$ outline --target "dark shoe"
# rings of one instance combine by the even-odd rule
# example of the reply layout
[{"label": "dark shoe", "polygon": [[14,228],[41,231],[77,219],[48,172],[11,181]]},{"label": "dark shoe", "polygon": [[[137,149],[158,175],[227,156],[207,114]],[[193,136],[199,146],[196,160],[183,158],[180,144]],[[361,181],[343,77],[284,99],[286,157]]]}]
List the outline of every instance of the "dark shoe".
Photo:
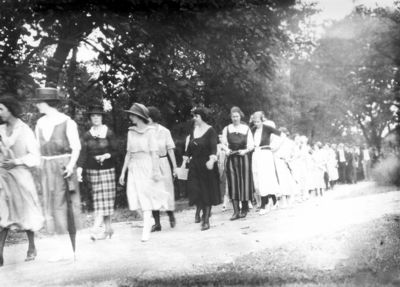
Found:
[{"label": "dark shoe", "polygon": [[240,218],[245,218],[247,216],[247,212],[241,212],[239,215]]},{"label": "dark shoe", "polygon": [[36,249],[32,251],[28,251],[27,253],[27,256],[25,260],[26,261],[33,261],[37,255],[37,253]]},{"label": "dark shoe", "polygon": [[210,229],[210,227],[209,223],[204,223],[202,226],[201,231],[204,231]]},{"label": "dark shoe", "polygon": [[4,260],[3,255],[0,255],[0,267],[4,265]]},{"label": "dark shoe", "polygon": [[195,223],[200,223],[202,221],[199,215],[195,215]]},{"label": "dark shoe", "polygon": [[170,218],[170,227],[173,228],[176,226],[176,222],[175,217],[171,217],[173,218]]},{"label": "dark shoe", "polygon": [[241,218],[239,214],[234,213],[230,219],[232,221],[236,220]]},{"label": "dark shoe", "polygon": [[161,231],[161,225],[156,224],[152,226],[151,231],[152,232]]}]

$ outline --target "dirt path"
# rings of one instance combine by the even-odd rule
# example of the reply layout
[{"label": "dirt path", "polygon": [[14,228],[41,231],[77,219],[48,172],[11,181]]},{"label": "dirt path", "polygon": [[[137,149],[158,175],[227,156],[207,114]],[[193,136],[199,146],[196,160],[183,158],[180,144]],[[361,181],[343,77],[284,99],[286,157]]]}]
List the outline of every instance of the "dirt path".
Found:
[{"label": "dirt path", "polygon": [[[180,274],[191,271],[202,266],[230,262],[239,256],[289,242],[312,237],[319,234],[333,232],[381,217],[385,214],[398,213],[400,209],[400,191],[336,200],[339,194],[351,193],[352,186],[343,186],[321,198],[314,198],[291,209],[273,211],[264,216],[259,216],[253,209],[245,219],[233,222],[229,221],[232,211],[220,212],[221,206],[214,208],[209,231],[200,232],[200,225],[194,223],[194,210],[187,210],[177,214],[177,227],[171,231],[166,217],[162,218],[163,231],[151,234],[150,242],[142,243],[140,239],[141,233],[140,222],[130,222],[114,224],[115,233],[113,239],[92,243],[89,239],[89,230],[81,231],[77,237],[77,262],[65,261],[48,264],[47,260],[57,248],[54,238],[45,238],[37,241],[38,256],[34,262],[23,262],[27,248],[26,244],[13,245],[5,248],[5,264],[0,270],[0,286],[57,286],[61,285],[100,286],[116,286],[116,280],[129,276],[135,277],[144,274],[170,274],[176,272]],[[369,183],[359,183],[356,188],[368,187]]]}]

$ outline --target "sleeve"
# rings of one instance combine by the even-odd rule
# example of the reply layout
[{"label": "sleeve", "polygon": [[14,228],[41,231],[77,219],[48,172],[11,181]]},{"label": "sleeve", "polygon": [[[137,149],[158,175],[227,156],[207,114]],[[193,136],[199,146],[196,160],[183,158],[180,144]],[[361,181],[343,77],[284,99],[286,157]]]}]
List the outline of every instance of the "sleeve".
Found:
[{"label": "sleeve", "polygon": [[158,150],[158,145],[157,136],[155,130],[148,130],[146,133],[148,141],[148,147],[150,152],[154,151],[157,152]]},{"label": "sleeve", "polygon": [[37,166],[40,165],[40,151],[39,146],[35,138],[35,136],[32,130],[27,126],[25,126],[23,131],[23,135],[26,142],[27,152],[27,154],[23,156],[18,158],[23,164],[29,167]]},{"label": "sleeve", "polygon": [[265,126],[270,133],[273,134],[278,135],[276,136],[281,136],[281,131],[280,131],[277,129],[270,126]]},{"label": "sleeve", "polygon": [[226,145],[227,147],[228,145],[228,141],[227,136],[228,130],[228,126],[227,126],[223,129],[222,134],[222,144]]},{"label": "sleeve", "polygon": [[166,130],[166,146],[167,150],[172,149],[176,148],[175,147],[175,145],[172,138],[170,131],[167,128]]},{"label": "sleeve", "polygon": [[251,129],[249,127],[247,134],[247,146],[246,146],[248,150],[250,150],[254,149],[254,141]]},{"label": "sleeve", "polygon": [[108,130],[107,134],[107,138],[109,145],[108,153],[111,155],[111,158],[115,158],[118,157],[119,153],[119,149],[117,140],[115,135],[112,130]]},{"label": "sleeve", "polygon": [[87,152],[87,141],[86,132],[82,138],[81,143],[81,150],[78,161],[77,162],[77,166],[83,168],[81,169],[85,169],[86,168]]},{"label": "sleeve", "polygon": [[127,145],[126,150],[129,151],[130,151],[130,132],[128,129],[127,138]]},{"label": "sleeve", "polygon": [[190,143],[190,136],[192,135],[188,135],[186,139],[186,141],[185,148],[186,146],[185,152],[185,156],[190,157],[192,156],[191,148]]},{"label": "sleeve", "polygon": [[70,148],[73,150],[81,150],[81,142],[80,142],[78,130],[76,122],[72,120],[68,120],[67,124],[67,128],[66,132],[68,140],[70,144]]},{"label": "sleeve", "polygon": [[38,121],[35,128],[35,135],[36,139],[35,140],[38,145],[39,146],[40,146],[39,131],[39,121]]},{"label": "sleeve", "polygon": [[210,156],[215,156],[215,160],[217,160],[216,156],[217,154],[218,137],[216,131],[211,127],[210,129],[209,138]]}]

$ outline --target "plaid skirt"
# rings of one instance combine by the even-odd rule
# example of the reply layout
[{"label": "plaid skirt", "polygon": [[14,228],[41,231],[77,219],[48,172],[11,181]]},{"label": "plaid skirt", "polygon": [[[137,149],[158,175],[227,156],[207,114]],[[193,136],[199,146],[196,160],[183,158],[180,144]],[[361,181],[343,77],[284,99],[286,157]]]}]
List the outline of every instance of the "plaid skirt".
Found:
[{"label": "plaid skirt", "polygon": [[112,215],[114,212],[114,205],[116,193],[115,168],[110,169],[100,170],[87,169],[87,177],[92,190],[94,211],[94,215],[104,215],[102,216]]}]

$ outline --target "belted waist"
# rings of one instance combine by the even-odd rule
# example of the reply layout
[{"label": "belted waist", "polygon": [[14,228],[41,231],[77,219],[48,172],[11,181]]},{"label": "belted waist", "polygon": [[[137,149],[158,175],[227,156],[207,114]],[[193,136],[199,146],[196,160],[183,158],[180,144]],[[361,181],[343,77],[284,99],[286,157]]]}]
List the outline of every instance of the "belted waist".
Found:
[{"label": "belted waist", "polygon": [[247,147],[246,143],[245,145],[231,144],[229,144],[229,149],[233,151],[235,151],[242,150],[247,148]]},{"label": "belted waist", "polygon": [[270,146],[262,146],[260,147],[255,147],[255,150],[271,150]]},{"label": "belted waist", "polygon": [[160,156],[160,155],[157,157],[162,158],[166,158],[167,156],[168,155]]},{"label": "belted waist", "polygon": [[42,159],[49,160],[61,158],[67,157],[71,157],[71,154],[60,154],[62,155],[46,156],[41,156]]}]

